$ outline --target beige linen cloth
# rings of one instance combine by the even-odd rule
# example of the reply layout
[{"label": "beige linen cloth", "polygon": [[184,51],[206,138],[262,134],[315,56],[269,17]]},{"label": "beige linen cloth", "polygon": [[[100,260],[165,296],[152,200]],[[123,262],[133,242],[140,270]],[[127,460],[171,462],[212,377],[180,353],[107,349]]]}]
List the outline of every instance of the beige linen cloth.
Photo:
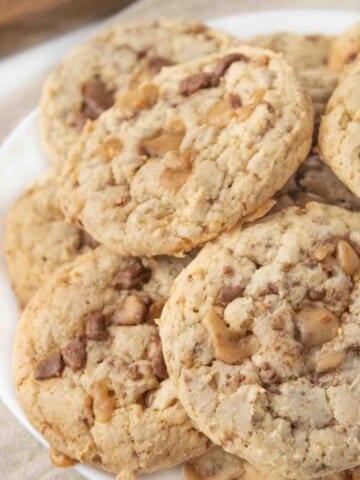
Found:
[{"label": "beige linen cloth", "polygon": [[[322,8],[329,9],[360,10],[360,0],[230,0],[142,0],[115,15],[111,22],[118,20],[123,21],[132,19],[151,18],[159,16],[172,16],[193,19],[205,19],[235,13],[268,9]],[[79,480],[83,478],[72,469],[63,470],[53,468],[49,462],[47,450],[41,447],[17,422],[0,401],[0,480]],[[11,95],[11,98],[2,98],[0,93],[0,114],[2,118],[0,122],[0,143],[21,118],[37,104],[43,79],[46,74],[45,70],[41,75],[29,81],[26,89]]]}]

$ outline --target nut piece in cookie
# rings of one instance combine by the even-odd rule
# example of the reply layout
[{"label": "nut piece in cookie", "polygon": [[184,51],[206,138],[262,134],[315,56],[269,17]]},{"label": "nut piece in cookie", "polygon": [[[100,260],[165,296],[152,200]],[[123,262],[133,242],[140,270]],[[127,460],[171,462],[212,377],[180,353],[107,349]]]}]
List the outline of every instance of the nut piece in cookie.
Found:
[{"label": "nut piece in cookie", "polygon": [[53,448],[50,448],[49,455],[52,464],[57,467],[62,468],[67,468],[72,466],[76,464],[77,462],[71,458],[57,450]]},{"label": "nut piece in cookie", "polygon": [[149,307],[147,301],[141,297],[135,294],[127,296],[122,306],[119,307],[115,312],[112,318],[113,323],[117,325],[137,325],[142,323],[146,320]]}]

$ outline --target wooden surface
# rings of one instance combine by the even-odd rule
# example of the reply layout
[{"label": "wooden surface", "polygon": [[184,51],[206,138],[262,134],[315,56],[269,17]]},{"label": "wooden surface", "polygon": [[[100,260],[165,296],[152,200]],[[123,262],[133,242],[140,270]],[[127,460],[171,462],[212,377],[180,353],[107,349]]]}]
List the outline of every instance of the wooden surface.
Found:
[{"label": "wooden surface", "polygon": [[[0,0],[0,58],[23,48],[31,46],[66,31],[70,30],[95,19],[100,19],[119,11],[130,4],[136,3],[137,0]],[[303,0],[299,1],[273,0],[197,0],[193,1],[185,0],[145,0],[137,2],[134,10],[138,15],[150,16],[160,14],[186,16],[189,10],[198,18],[208,18],[209,16],[224,15],[238,9],[249,11],[272,8],[336,8],[354,10],[360,9],[360,0]]]},{"label": "wooden surface", "polygon": [[23,18],[29,14],[37,14],[50,9],[66,2],[66,0],[36,0],[36,2],[31,2],[27,0],[0,0],[0,26]]},{"label": "wooden surface", "polygon": [[70,30],[88,22],[106,17],[135,2],[133,0],[0,0],[0,58],[11,53],[18,51]]},{"label": "wooden surface", "polygon": [[[284,8],[334,8],[348,10],[360,10],[360,0],[298,0],[294,1],[284,0],[141,0],[118,14],[111,22],[161,16],[179,16],[191,19],[203,19],[235,13],[265,9]],[[52,468],[48,460],[47,452],[22,428],[0,402],[0,478],[5,480],[81,480],[80,476],[72,469],[64,471]],[[20,118],[26,114],[37,104],[42,82],[47,68],[35,78],[27,79],[25,86],[10,95],[2,96],[0,90],[0,141],[13,128]],[[25,22],[21,28],[29,31],[29,41],[34,38],[43,30],[48,31],[50,26],[45,20],[42,26],[32,27]],[[22,30],[14,25],[13,38]],[[3,29],[0,25],[0,48],[3,41]],[[79,5],[84,0],[72,0],[72,5]],[[26,0],[32,5],[40,0]],[[99,0],[92,3],[105,3],[107,0]]]}]

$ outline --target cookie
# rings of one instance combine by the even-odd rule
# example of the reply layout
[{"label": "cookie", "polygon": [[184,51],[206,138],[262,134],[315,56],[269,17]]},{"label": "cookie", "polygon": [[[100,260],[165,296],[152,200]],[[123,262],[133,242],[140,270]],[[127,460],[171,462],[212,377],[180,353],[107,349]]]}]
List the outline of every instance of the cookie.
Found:
[{"label": "cookie", "polygon": [[22,308],[27,303],[49,274],[56,270],[59,266],[72,260],[77,256],[95,247],[97,243],[83,231],[72,225],[65,223],[64,217],[56,201],[56,180],[50,175],[45,175],[24,192],[11,207],[7,217],[5,237],[5,251],[10,279],[17,298]]},{"label": "cookie", "polygon": [[301,80],[303,85],[310,95],[314,104],[315,118],[314,143],[317,142],[318,127],[321,119],[321,115],[325,112],[326,104],[337,84],[338,80],[338,74],[328,68],[327,69],[328,57],[335,37],[323,35],[302,35],[284,32],[280,32],[273,34],[263,35],[250,39],[250,44],[268,48],[283,54],[286,60],[293,65]]},{"label": "cookie", "polygon": [[216,444],[231,453],[243,458],[261,470],[291,479],[307,479],[320,477],[358,466],[360,451],[359,433],[360,429],[360,301],[360,215],[334,206],[308,203],[304,209],[290,208],[241,230],[237,229],[206,245],[195,259],[176,279],[160,320],[160,331],[166,363],[180,400],[198,428]]},{"label": "cookie", "polygon": [[329,55],[329,59],[328,63],[330,68],[336,72],[343,72],[344,67],[354,62],[356,58],[360,52],[360,22],[353,26],[342,35],[339,36],[334,42],[330,51]]},{"label": "cookie", "polygon": [[96,239],[118,254],[142,255],[175,254],[188,250],[216,236],[222,231],[230,228],[269,199],[287,180],[307,155],[311,144],[313,117],[312,105],[292,69],[279,55],[267,50],[244,46],[162,70],[152,83],[145,84],[119,98],[115,106],[86,128],[70,155],[61,174],[59,193],[62,208],[69,221],[82,225]]},{"label": "cookie", "polygon": [[190,460],[183,465],[184,480],[251,480],[251,474],[253,469],[257,476],[253,476],[253,480],[268,480],[269,476],[257,471],[249,464],[240,458],[226,452],[219,447],[214,446],[203,454]]},{"label": "cookie", "polygon": [[159,315],[173,280],[189,259],[162,258],[147,260],[117,256],[99,247],[56,271],[27,305],[19,324],[15,343],[13,369],[19,401],[32,425],[40,431],[56,452],[55,457],[68,462],[80,461],[113,473],[120,473],[120,478],[129,478],[130,473],[149,472],[176,464],[193,456],[195,452],[204,453],[209,441],[193,428],[192,424],[176,397],[174,389],[168,378],[157,327],[154,321]]},{"label": "cookie", "polygon": [[43,142],[51,162],[58,170],[62,165],[65,157],[88,119],[93,120],[112,105],[118,95],[129,87],[133,87],[155,75],[162,67],[190,60],[200,56],[219,51],[232,45],[234,39],[224,33],[213,30],[198,22],[174,20],[158,20],[132,24],[122,24],[111,27],[82,46],[73,50],[54,71],[49,77],[44,86],[41,101],[41,126]]},{"label": "cookie", "polygon": [[298,170],[277,194],[276,197],[277,203],[273,209],[278,211],[285,206],[304,206],[307,202],[312,201],[330,204],[355,211],[360,211],[360,199],[351,192],[336,176],[332,171],[321,159],[317,153],[312,152],[304,162],[300,166]]},{"label": "cookie", "polygon": [[328,57],[334,40],[333,36],[319,34],[305,35],[287,32],[279,32],[275,33],[257,36],[246,41],[251,45],[267,48],[279,53],[282,53],[287,61],[295,67],[296,71],[300,71],[306,69],[312,69],[326,66],[328,62]]},{"label": "cookie", "polygon": [[[281,478],[277,475],[273,475],[257,470],[247,462],[237,457],[226,452],[218,447],[215,446],[207,452],[200,456],[190,460],[183,466],[184,476],[185,480],[278,480]],[[360,477],[360,468],[355,468],[354,470],[350,470],[322,477],[322,480],[358,480]]]},{"label": "cookie", "polygon": [[360,61],[351,66],[343,76],[338,86],[331,97],[327,106],[326,112],[322,119],[319,134],[319,144],[323,159],[330,167],[333,171],[355,195],[360,196],[360,120],[359,116],[360,108]]}]

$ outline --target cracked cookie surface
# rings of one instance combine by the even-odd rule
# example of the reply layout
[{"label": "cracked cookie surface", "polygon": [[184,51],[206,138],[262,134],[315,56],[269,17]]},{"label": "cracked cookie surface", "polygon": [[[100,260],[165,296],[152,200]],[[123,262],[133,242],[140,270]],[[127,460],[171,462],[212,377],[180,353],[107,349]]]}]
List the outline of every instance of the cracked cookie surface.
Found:
[{"label": "cracked cookie surface", "polygon": [[41,103],[41,122],[43,142],[53,164],[58,169],[62,166],[63,160],[73,143],[78,137],[88,119],[93,120],[112,105],[120,93],[152,77],[164,66],[185,62],[200,56],[217,52],[232,45],[234,40],[227,34],[213,30],[198,22],[168,20],[162,20],[114,26],[93,38],[86,44],[72,51],[54,71],[49,77],[44,86]]},{"label": "cracked cookie surface", "polygon": [[291,208],[248,227],[222,235],[217,241],[207,244],[193,262],[176,279],[160,320],[160,330],[167,367],[180,399],[193,421],[213,442],[265,471],[293,479],[319,477],[357,466],[360,452],[360,411],[358,407],[360,398],[360,280],[360,214],[332,206],[308,203],[304,209]]},{"label": "cracked cookie surface", "polygon": [[122,254],[149,255],[176,253],[188,250],[214,237],[257,209],[283,185],[307,155],[311,144],[313,117],[311,101],[305,93],[292,69],[279,55],[267,50],[244,46],[165,69],[150,83],[128,92],[93,124],[86,128],[67,161],[62,172],[59,187],[61,206],[68,220],[82,225],[91,235],[110,249]]},{"label": "cracked cookie surface", "polygon": [[58,267],[72,260],[79,255],[95,247],[96,243],[92,238],[83,231],[72,225],[66,223],[56,199],[56,180],[50,175],[45,175],[22,194],[11,207],[7,216],[5,239],[5,251],[10,279],[20,305],[24,307],[49,274],[53,273]]},{"label": "cracked cookie surface", "polygon": [[[187,462],[183,465],[184,476],[185,480],[282,480],[278,475],[272,475],[266,472],[261,472],[244,460],[228,453],[219,447],[214,446],[208,451],[202,455]],[[324,480],[358,480],[360,477],[360,467],[353,470],[347,470],[343,472],[332,474],[321,478]]]},{"label": "cracked cookie surface", "polygon": [[319,144],[323,159],[330,167],[333,171],[347,186],[354,194],[360,197],[360,60],[349,67],[342,77],[338,85],[328,103],[325,114],[322,118],[319,134]]},{"label": "cracked cookie surface", "polygon": [[19,401],[33,426],[41,432],[59,456],[90,464],[113,473],[120,473],[120,478],[139,472],[148,472],[167,467],[188,459],[196,452],[203,453],[209,441],[193,428],[191,421],[177,399],[173,386],[168,378],[155,319],[159,316],[173,280],[189,259],[160,258],[148,260],[117,256],[100,247],[58,270],[37,293],[27,306],[19,323],[14,350],[14,374]]},{"label": "cracked cookie surface", "polygon": [[343,34],[336,38],[333,44],[329,54],[329,60],[328,64],[331,69],[337,72],[342,72],[346,66],[356,61],[356,59],[360,52],[360,22],[355,24]]}]

